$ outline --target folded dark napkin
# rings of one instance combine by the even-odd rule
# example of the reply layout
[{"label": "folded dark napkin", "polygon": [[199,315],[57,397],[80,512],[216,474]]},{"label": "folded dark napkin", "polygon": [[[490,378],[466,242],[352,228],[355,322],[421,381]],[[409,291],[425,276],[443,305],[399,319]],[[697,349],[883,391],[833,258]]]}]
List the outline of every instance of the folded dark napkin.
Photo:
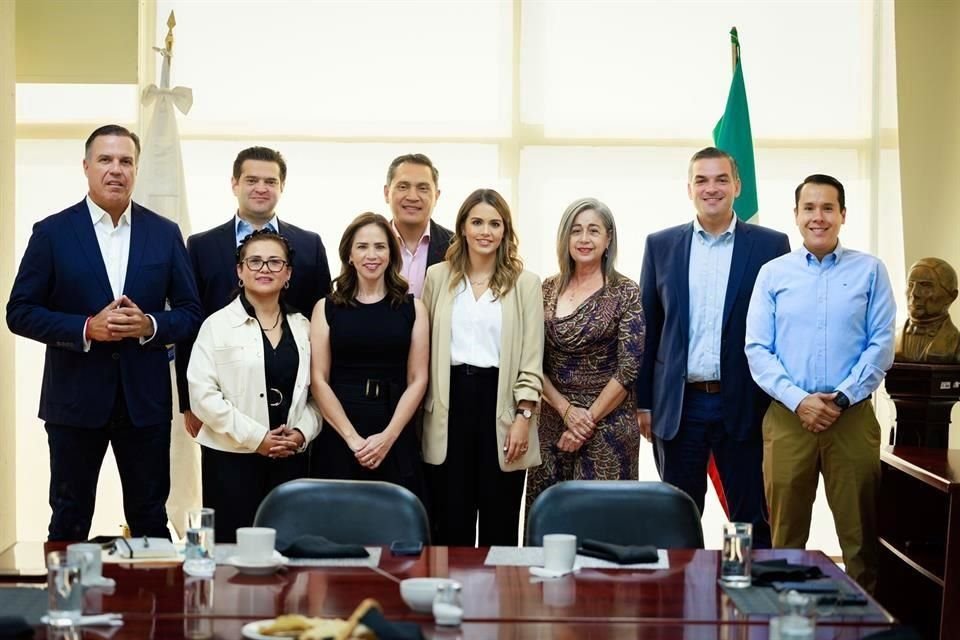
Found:
[{"label": "folded dark napkin", "polygon": [[424,637],[418,624],[411,622],[396,622],[388,620],[384,617],[381,611],[372,607],[359,621],[373,631],[378,640],[423,640]]},{"label": "folded dark napkin", "polygon": [[7,639],[34,638],[34,630],[23,617],[15,616],[0,616],[0,639],[7,640]]},{"label": "folded dark napkin", "polygon": [[582,540],[577,552],[581,555],[598,558],[620,564],[632,564],[656,562],[659,556],[656,548],[652,546],[619,545],[588,539]]},{"label": "folded dark napkin", "polygon": [[823,574],[819,567],[810,565],[790,564],[787,560],[779,559],[778,560],[760,561],[753,563],[751,573],[754,584],[768,585],[774,582],[801,581],[822,578]]},{"label": "folded dark napkin", "polygon": [[322,536],[310,535],[302,535],[290,541],[278,541],[277,550],[285,556],[292,558],[360,558],[369,557],[369,553],[362,545],[350,544],[342,544],[331,541]]}]

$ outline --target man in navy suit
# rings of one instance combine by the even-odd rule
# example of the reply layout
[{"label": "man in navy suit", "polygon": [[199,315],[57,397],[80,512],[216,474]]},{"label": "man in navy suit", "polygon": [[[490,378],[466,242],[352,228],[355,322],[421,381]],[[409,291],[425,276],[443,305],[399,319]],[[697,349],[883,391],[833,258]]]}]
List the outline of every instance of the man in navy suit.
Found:
[{"label": "man in navy suit", "polygon": [[[251,147],[241,151],[234,160],[231,183],[238,205],[236,214],[223,224],[207,231],[189,236],[187,246],[201,301],[204,319],[224,307],[238,291],[236,252],[241,240],[254,230],[269,227],[287,239],[295,255],[290,285],[284,296],[286,303],[309,318],[317,301],[329,293],[331,280],[325,249],[319,235],[278,219],[275,211],[286,181],[287,165],[279,151],[264,147]],[[195,333],[177,345],[176,369],[180,408],[184,413],[186,430],[195,438],[203,423],[191,412],[186,373]]]},{"label": "man in navy suit", "polygon": [[688,194],[698,212],[693,222],[652,233],[647,239],[640,282],[647,329],[643,362],[637,383],[638,425],[646,438],[653,436],[657,463],[662,479],[689,493],[702,513],[705,499],[707,467],[711,452],[715,458],[732,520],[753,523],[754,546],[767,549],[771,543],[763,492],[761,420],[770,401],[752,380],[744,353],[746,312],[759,268],[769,260],[789,252],[789,241],[784,234],[737,220],[733,207],[741,186],[734,158],[710,146],[694,154],[689,165]]},{"label": "man in navy suit", "polygon": [[50,453],[50,504],[53,511],[48,533],[50,540],[86,540],[93,516],[99,472],[108,443],[113,449],[122,485],[125,518],[134,536],[168,537],[165,503],[170,487],[169,466],[170,425],[172,408],[167,345],[197,332],[201,311],[185,247],[177,225],[131,201],[140,149],[137,135],[115,124],[96,129],[86,141],[83,165],[89,189],[86,199],[35,224],[7,305],[7,322],[11,332],[47,344],[38,417],[45,421]]},{"label": "man in navy suit", "polygon": [[452,238],[452,231],[432,221],[432,213],[440,195],[438,170],[427,155],[417,153],[399,156],[392,161],[388,168],[386,182],[383,188],[385,201],[390,207],[392,215],[391,225],[400,243],[402,256],[402,274],[409,284],[409,292],[417,298],[421,297],[427,268],[444,260]]}]

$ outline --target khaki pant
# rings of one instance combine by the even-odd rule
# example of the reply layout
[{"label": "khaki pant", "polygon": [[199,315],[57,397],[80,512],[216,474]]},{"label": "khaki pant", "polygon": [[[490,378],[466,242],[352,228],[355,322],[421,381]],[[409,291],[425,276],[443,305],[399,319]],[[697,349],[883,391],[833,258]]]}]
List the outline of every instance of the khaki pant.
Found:
[{"label": "khaki pant", "polygon": [[777,402],[772,402],[763,419],[764,456],[763,463],[764,486],[769,509],[774,548],[804,548],[808,539],[812,510],[820,473],[824,476],[826,495],[833,515],[847,573],[869,592],[875,588],[878,556],[877,508],[880,468],[879,459],[880,429],[871,404],[867,400],[851,407],[826,431],[814,434],[803,427],[798,416]]}]

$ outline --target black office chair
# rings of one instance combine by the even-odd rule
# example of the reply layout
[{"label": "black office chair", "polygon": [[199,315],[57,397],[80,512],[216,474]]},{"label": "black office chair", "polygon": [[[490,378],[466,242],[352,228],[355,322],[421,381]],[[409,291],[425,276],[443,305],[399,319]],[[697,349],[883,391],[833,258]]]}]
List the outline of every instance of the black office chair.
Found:
[{"label": "black office chair", "polygon": [[660,548],[703,548],[704,544],[699,512],[693,500],[684,492],[672,485],[661,482],[613,481],[563,481],[547,489],[536,499],[530,510],[526,531],[526,545],[541,546],[543,535],[551,533],[567,533],[576,535],[579,540],[590,539],[621,545],[650,545]]},{"label": "black office chair", "polygon": [[303,535],[322,536],[333,542],[345,544],[388,545],[394,541],[419,541],[426,545],[430,543],[428,518],[424,507],[418,498],[406,488],[386,482],[306,479],[299,479],[284,483],[271,491],[260,504],[253,525],[276,528],[278,540],[291,540]]}]

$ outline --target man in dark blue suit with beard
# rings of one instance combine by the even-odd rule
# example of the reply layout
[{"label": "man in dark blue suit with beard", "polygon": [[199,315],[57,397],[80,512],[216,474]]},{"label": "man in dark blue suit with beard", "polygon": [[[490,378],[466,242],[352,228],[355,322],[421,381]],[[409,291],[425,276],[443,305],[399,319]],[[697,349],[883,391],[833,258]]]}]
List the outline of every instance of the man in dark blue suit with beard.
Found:
[{"label": "man in dark blue suit with beard", "polygon": [[171,396],[167,344],[182,340],[198,331],[201,311],[189,260],[177,225],[131,201],[140,148],[137,136],[116,124],[95,129],[86,142],[83,166],[90,190],[83,201],[36,223],[13,286],[7,308],[7,322],[11,332],[47,344],[39,412],[46,425],[50,455],[50,504],[53,511],[48,534],[50,540],[86,540],[93,516],[99,470],[108,445],[113,449],[123,489],[124,513],[133,535],[168,537],[165,504],[170,488],[169,463]]}]

